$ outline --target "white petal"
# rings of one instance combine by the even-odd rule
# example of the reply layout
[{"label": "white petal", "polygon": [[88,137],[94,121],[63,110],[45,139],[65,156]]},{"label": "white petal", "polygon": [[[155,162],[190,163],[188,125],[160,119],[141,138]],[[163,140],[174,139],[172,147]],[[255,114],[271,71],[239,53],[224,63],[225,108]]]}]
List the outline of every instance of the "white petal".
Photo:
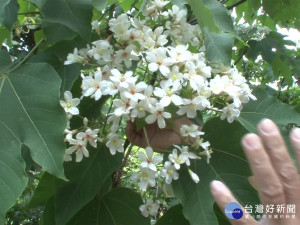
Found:
[{"label": "white petal", "polygon": [[158,125],[160,129],[162,129],[166,127],[166,125],[165,121],[163,117],[158,117]]},{"label": "white petal", "polygon": [[84,154],[80,151],[77,151],[76,154],[76,162],[78,162],[82,161],[83,155]]},{"label": "white petal", "polygon": [[143,168],[147,168],[148,167],[148,163],[144,161],[139,165]]},{"label": "white petal", "polygon": [[144,191],[146,191],[148,184],[148,182],[144,180],[141,180],[140,185],[140,189]]},{"label": "white petal", "polygon": [[146,157],[145,153],[141,152],[138,152],[138,154],[139,158],[143,161],[147,161],[147,157]]},{"label": "white petal", "polygon": [[67,102],[72,100],[72,93],[69,91],[65,91],[64,93],[64,97]]},{"label": "white petal", "polygon": [[177,105],[182,105],[183,103],[183,102],[182,98],[177,95],[172,95],[171,98],[172,102],[176,105],[179,106]]},{"label": "white petal", "polygon": [[79,111],[77,107],[71,107],[69,111],[72,115],[78,115],[79,113]]},{"label": "white petal", "polygon": [[164,107],[169,106],[171,102],[171,98],[168,96],[164,96],[160,101],[160,102]]},{"label": "white petal", "polygon": [[82,149],[83,154],[85,157],[89,157],[89,153],[87,149],[84,147]]},{"label": "white petal", "polygon": [[154,156],[152,161],[153,161],[154,164],[158,164],[158,163],[162,162],[163,158],[163,156]]},{"label": "white petal", "polygon": [[[163,65],[159,67],[159,69],[162,74],[162,75],[166,76],[170,73],[170,69],[167,67]],[[149,69],[151,72],[150,68]]]},{"label": "white petal", "polygon": [[150,114],[152,115],[148,115],[145,119],[145,120],[147,124],[151,124],[155,122],[156,120],[156,118],[154,114]]},{"label": "white petal", "polygon": [[157,171],[157,170],[156,166],[152,163],[149,163],[148,165],[149,169],[153,171]]},{"label": "white petal", "polygon": [[150,160],[153,156],[153,149],[152,148],[148,146],[148,147],[145,148],[146,152],[146,153],[149,159],[150,157]]},{"label": "white petal", "polygon": [[152,72],[154,72],[158,70],[158,66],[157,63],[150,63],[148,66],[149,70]]}]

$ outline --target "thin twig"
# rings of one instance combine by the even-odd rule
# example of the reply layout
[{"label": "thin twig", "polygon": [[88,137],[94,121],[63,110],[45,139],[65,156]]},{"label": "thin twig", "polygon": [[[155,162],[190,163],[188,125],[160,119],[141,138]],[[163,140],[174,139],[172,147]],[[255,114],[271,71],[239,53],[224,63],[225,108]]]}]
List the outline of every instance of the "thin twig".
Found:
[{"label": "thin twig", "polygon": [[133,143],[132,145],[131,143],[125,155],[122,163],[119,170],[117,171],[116,172],[116,176],[113,186],[114,187],[120,186],[119,185],[121,181],[121,178],[124,172],[124,167],[125,167],[128,160],[128,158],[131,153],[133,147]]}]

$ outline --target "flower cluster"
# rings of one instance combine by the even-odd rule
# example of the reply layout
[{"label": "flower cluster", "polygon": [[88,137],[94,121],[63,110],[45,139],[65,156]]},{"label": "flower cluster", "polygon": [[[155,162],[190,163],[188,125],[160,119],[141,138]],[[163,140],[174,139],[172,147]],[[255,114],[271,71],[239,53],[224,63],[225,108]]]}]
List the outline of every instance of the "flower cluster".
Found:
[{"label": "flower cluster", "polygon": [[[164,129],[171,120],[179,116],[187,117],[193,119],[200,113],[210,113],[220,115],[221,119],[226,119],[231,122],[238,117],[242,108],[242,104],[248,102],[250,98],[255,99],[243,76],[234,68],[227,68],[221,65],[208,61],[205,56],[205,48],[203,44],[203,37],[198,25],[192,25],[187,22],[187,11],[174,5],[169,9],[165,10],[170,1],[156,0],[150,0],[144,9],[143,13],[130,17],[124,13],[108,21],[109,37],[95,41],[85,49],[74,49],[74,52],[69,54],[64,64],[80,63],[84,65],[93,64],[97,67],[82,72],[82,97],[88,97],[97,101],[107,95],[107,104],[110,104],[105,123],[107,127],[100,132],[96,129],[77,133],[75,139],[69,136],[67,140],[71,145],[66,152],[66,160],[71,160],[71,153],[76,152],[76,161],[81,161],[84,156],[88,157],[87,142],[94,148],[100,135],[112,155],[124,151],[123,145],[125,141],[121,132],[124,121],[144,120],[146,124],[156,124],[160,129]],[[168,156],[168,160],[163,163],[163,157],[159,155],[154,155],[153,148],[149,145],[144,152],[139,152],[139,157],[141,161],[139,172],[132,175],[132,179],[138,181],[141,190],[146,191],[148,187],[155,187],[157,178],[163,179],[167,190],[171,182],[179,178],[178,171],[182,165],[190,166],[190,159],[199,159],[204,155],[209,163],[211,151],[209,143],[202,138],[203,134],[196,125],[183,125],[179,133],[183,141],[183,145],[175,145]],[[67,113],[75,115],[79,112],[75,107],[80,103],[68,93],[65,97],[67,102],[61,102]],[[153,214],[150,206],[154,202],[149,202],[140,208],[144,216]],[[189,168],[190,177],[197,183],[201,179]],[[93,21],[92,25],[95,31],[101,36],[98,21]],[[156,166],[163,164],[160,169]]]}]

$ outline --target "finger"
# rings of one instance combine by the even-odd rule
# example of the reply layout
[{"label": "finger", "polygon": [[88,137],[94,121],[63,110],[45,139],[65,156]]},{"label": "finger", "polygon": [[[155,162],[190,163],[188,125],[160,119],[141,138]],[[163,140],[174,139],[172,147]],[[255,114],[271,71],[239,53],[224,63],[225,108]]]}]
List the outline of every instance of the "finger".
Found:
[{"label": "finger", "polygon": [[268,119],[264,119],[263,121],[259,123],[258,128],[260,135],[266,151],[277,174],[283,186],[285,195],[286,203],[288,204],[292,204],[296,201],[300,201],[300,196],[299,189],[300,185],[299,176],[297,170],[294,166],[291,158],[288,152],[283,139],[278,128],[272,121]]},{"label": "finger", "polygon": [[130,143],[131,143],[138,146],[142,147],[146,147],[146,145],[143,141],[143,134],[139,131],[138,133],[136,130],[136,126],[135,122],[128,121],[127,123],[126,130],[126,135]]},{"label": "finger", "polygon": [[266,152],[263,147],[261,140],[257,135],[253,134],[248,134],[243,137],[242,142],[243,147],[248,160],[255,179],[261,201],[264,205],[269,204],[283,204],[285,201],[283,187],[278,176],[277,175]]},{"label": "finger", "polygon": [[[233,202],[238,203],[236,199],[234,197],[231,192],[222,182],[218,181],[213,181],[211,184],[211,192],[217,204],[223,212],[225,212],[225,208],[228,203]],[[232,225],[254,225],[259,224],[243,209],[245,208],[241,207],[244,214],[242,218],[238,219],[228,219]]]},{"label": "finger", "polygon": [[291,133],[291,142],[296,156],[298,165],[298,169],[300,169],[300,128],[294,128]]}]

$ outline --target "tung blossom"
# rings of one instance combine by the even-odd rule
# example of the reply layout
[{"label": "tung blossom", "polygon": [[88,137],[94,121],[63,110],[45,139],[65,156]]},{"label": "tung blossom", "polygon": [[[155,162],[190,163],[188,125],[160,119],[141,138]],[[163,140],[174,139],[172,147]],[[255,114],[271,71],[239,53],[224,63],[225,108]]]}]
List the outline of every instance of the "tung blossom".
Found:
[{"label": "tung blossom", "polygon": [[165,119],[167,119],[171,118],[171,114],[168,112],[164,112],[164,108],[162,104],[160,103],[156,103],[155,108],[152,113],[153,114],[148,115],[145,119],[146,123],[151,124],[157,121],[159,128],[161,129],[166,127],[166,124]]},{"label": "tung blossom", "polygon": [[146,154],[142,152],[138,152],[139,157],[142,161],[143,162],[139,165],[143,168],[149,168],[150,170],[157,171],[156,164],[158,164],[163,161],[163,157],[160,155],[153,156],[153,149],[149,146],[145,148]]},{"label": "tung blossom", "polygon": [[155,72],[158,70],[160,71],[162,75],[167,76],[170,72],[170,70],[169,65],[170,67],[173,63],[173,60],[166,55],[167,52],[165,48],[161,47],[158,47],[155,52],[149,52],[146,57],[146,59],[149,63],[148,67],[151,72]]},{"label": "tung blossom", "polygon": [[60,105],[64,108],[65,112],[72,116],[73,115],[78,115],[79,113],[79,111],[77,107],[79,105],[80,101],[80,99],[76,98],[73,99],[72,94],[71,92],[67,91],[64,92],[64,97],[65,101],[61,100],[60,101]]}]

